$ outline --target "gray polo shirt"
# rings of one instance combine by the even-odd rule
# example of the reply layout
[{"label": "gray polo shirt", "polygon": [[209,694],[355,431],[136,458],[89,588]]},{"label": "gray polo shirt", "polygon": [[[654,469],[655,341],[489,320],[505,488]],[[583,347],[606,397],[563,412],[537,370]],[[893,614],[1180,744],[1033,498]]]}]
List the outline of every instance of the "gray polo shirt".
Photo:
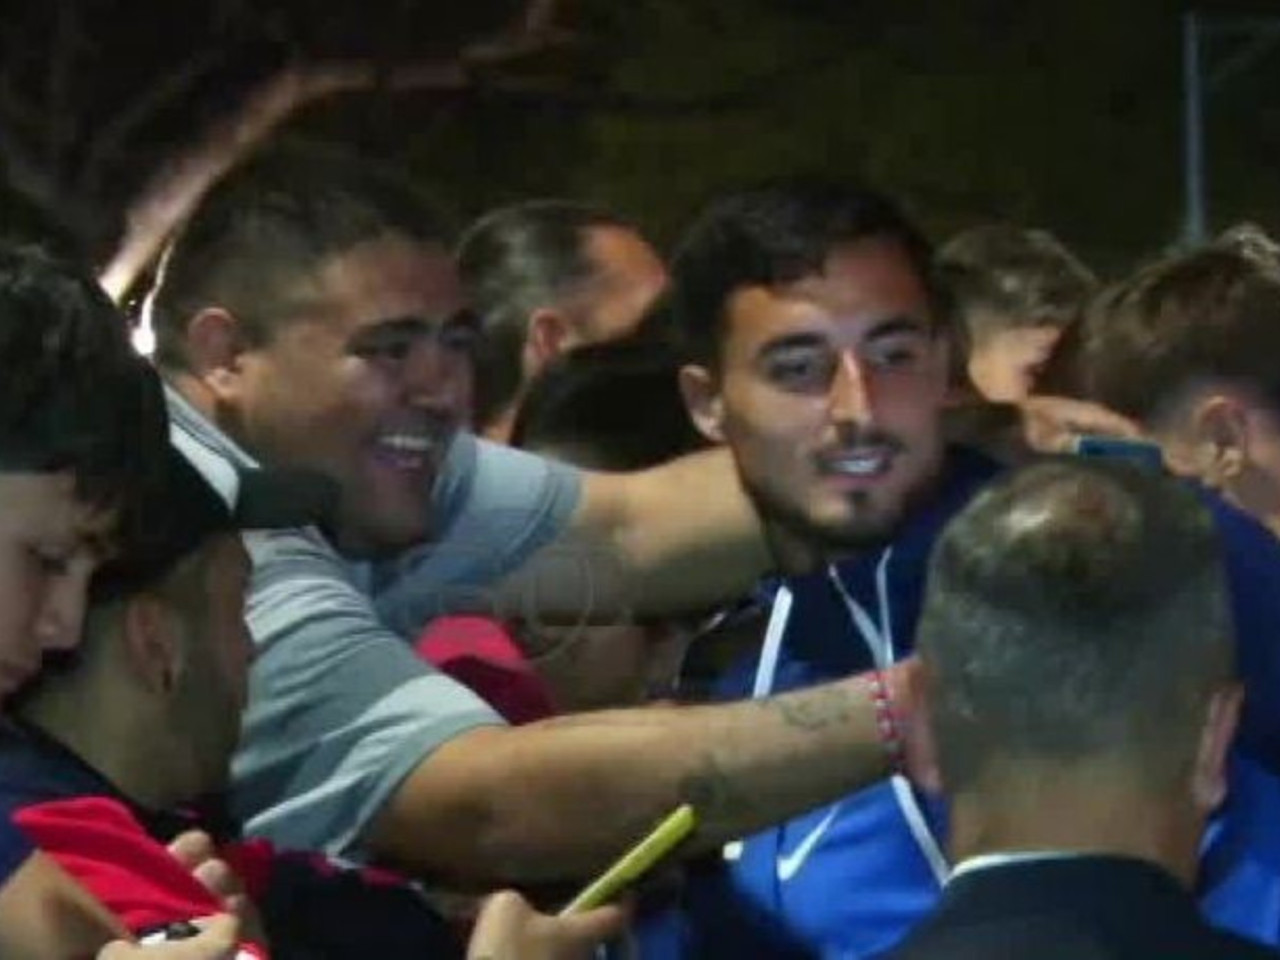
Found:
[{"label": "gray polo shirt", "polygon": [[[246,617],[257,649],[241,746],[233,765],[233,808],[249,835],[269,838],[284,848],[313,850],[361,861],[360,839],[367,825],[408,774],[439,745],[467,729],[504,722],[477,696],[423,662],[377,615],[368,594],[368,576],[342,559],[317,530],[311,528],[244,535],[254,565]],[[580,497],[580,477],[572,469],[462,435],[455,442],[431,497],[438,544],[382,576],[382,587],[401,598],[433,595],[444,588],[479,589],[491,578],[515,568],[564,529]],[[255,466],[254,460],[174,391],[168,390],[172,440],[228,499],[232,499],[237,468]],[[398,627],[410,633],[409,613],[403,613]]]}]

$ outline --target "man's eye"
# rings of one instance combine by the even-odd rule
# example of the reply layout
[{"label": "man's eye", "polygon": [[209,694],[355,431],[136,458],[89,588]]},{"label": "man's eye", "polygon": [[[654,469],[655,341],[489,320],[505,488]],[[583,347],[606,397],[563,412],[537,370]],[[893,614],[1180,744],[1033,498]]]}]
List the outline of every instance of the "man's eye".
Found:
[{"label": "man's eye", "polygon": [[923,362],[926,355],[925,344],[913,341],[890,342],[877,346],[868,351],[867,361],[878,367],[889,369],[917,369]]},{"label": "man's eye", "polygon": [[65,552],[41,547],[29,547],[28,553],[31,560],[40,572],[47,576],[62,576],[69,572],[71,555]]},{"label": "man's eye", "polygon": [[769,379],[786,386],[803,387],[820,385],[829,380],[835,365],[829,356],[814,354],[800,354],[775,357],[769,363],[767,368]]},{"label": "man's eye", "polygon": [[385,341],[376,341],[358,345],[354,350],[357,355],[365,359],[373,361],[389,361],[398,362],[407,359],[412,349],[412,342],[408,340],[387,340]]},{"label": "man's eye", "polygon": [[460,352],[467,353],[474,351],[479,341],[479,332],[471,325],[460,323],[445,325],[440,332],[439,339],[442,346],[448,349]]}]

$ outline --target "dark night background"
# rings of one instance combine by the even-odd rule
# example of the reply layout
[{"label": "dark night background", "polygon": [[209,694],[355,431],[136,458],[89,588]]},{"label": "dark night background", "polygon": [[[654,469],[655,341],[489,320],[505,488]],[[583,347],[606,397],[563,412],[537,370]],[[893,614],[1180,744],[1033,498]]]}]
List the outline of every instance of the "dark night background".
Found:
[{"label": "dark night background", "polygon": [[[598,199],[638,218],[661,241],[671,241],[696,205],[718,189],[775,172],[832,171],[860,175],[899,194],[938,236],[992,217],[1049,227],[1105,272],[1178,239],[1182,223],[1181,5],[1165,0],[904,0],[580,0],[555,6],[553,41],[495,59],[466,55],[462,75],[444,83],[396,90],[396,73],[422,63],[452,63],[475,42],[499,32],[526,8],[514,0],[316,0],[21,0],[5,0],[0,41],[0,148],[6,178],[0,202],[8,232],[55,230],[63,242],[101,260],[112,250],[130,206],[151,176],[213,126],[230,123],[254,88],[289,64],[364,63],[376,76],[367,89],[322,98],[291,114],[276,135],[337,139],[408,167],[460,220],[515,196],[558,194]],[[1244,50],[1250,61],[1207,94],[1210,227],[1220,228],[1243,218],[1280,228],[1280,37],[1249,52],[1247,38],[1214,36],[1206,49],[1206,75]],[[1202,2],[1195,7],[1209,19],[1260,15],[1280,21],[1280,3]]]}]

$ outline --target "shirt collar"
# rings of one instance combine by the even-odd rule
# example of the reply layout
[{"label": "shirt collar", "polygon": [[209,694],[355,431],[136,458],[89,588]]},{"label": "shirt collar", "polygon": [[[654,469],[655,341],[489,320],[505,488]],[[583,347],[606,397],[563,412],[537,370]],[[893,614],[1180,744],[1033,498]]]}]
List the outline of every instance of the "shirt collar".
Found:
[{"label": "shirt collar", "polygon": [[174,387],[166,382],[164,387],[169,416],[175,433],[180,431],[212,453],[242,468],[258,468],[258,462],[225,433],[216,426]]},{"label": "shirt collar", "polygon": [[1010,865],[1018,865],[1036,862],[1073,860],[1089,855],[1081,852],[1050,850],[1027,850],[990,853],[967,858],[956,865],[952,870],[948,878],[948,883],[964,875]]},{"label": "shirt collar", "polygon": [[200,472],[208,483],[215,489],[229,506],[234,506],[238,501],[241,471],[258,469],[259,463],[217,427],[175,388],[165,383],[165,395],[170,421],[170,441]]}]

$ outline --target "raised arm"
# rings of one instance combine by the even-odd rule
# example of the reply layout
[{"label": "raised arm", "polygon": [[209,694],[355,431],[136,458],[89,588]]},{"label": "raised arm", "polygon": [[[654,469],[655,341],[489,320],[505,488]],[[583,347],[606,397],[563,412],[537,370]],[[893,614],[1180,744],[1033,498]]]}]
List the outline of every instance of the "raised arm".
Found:
[{"label": "raised arm", "polygon": [[742,595],[770,565],[758,519],[739,483],[729,454],[725,450],[698,453],[650,470],[628,474],[591,473],[464,435],[458,438],[433,493],[434,539],[378,573],[374,594],[381,620],[404,637],[415,637],[426,622],[447,613],[472,612],[545,623],[609,622],[628,614],[646,615],[682,613]]},{"label": "raised arm", "polygon": [[757,515],[741,486],[728,450],[711,450],[687,456],[656,468],[632,474],[584,473],[581,499],[562,533],[501,584],[504,608],[533,618],[607,621],[621,613],[648,616],[676,614],[705,609],[715,603],[741,596],[769,569],[770,559]]}]

